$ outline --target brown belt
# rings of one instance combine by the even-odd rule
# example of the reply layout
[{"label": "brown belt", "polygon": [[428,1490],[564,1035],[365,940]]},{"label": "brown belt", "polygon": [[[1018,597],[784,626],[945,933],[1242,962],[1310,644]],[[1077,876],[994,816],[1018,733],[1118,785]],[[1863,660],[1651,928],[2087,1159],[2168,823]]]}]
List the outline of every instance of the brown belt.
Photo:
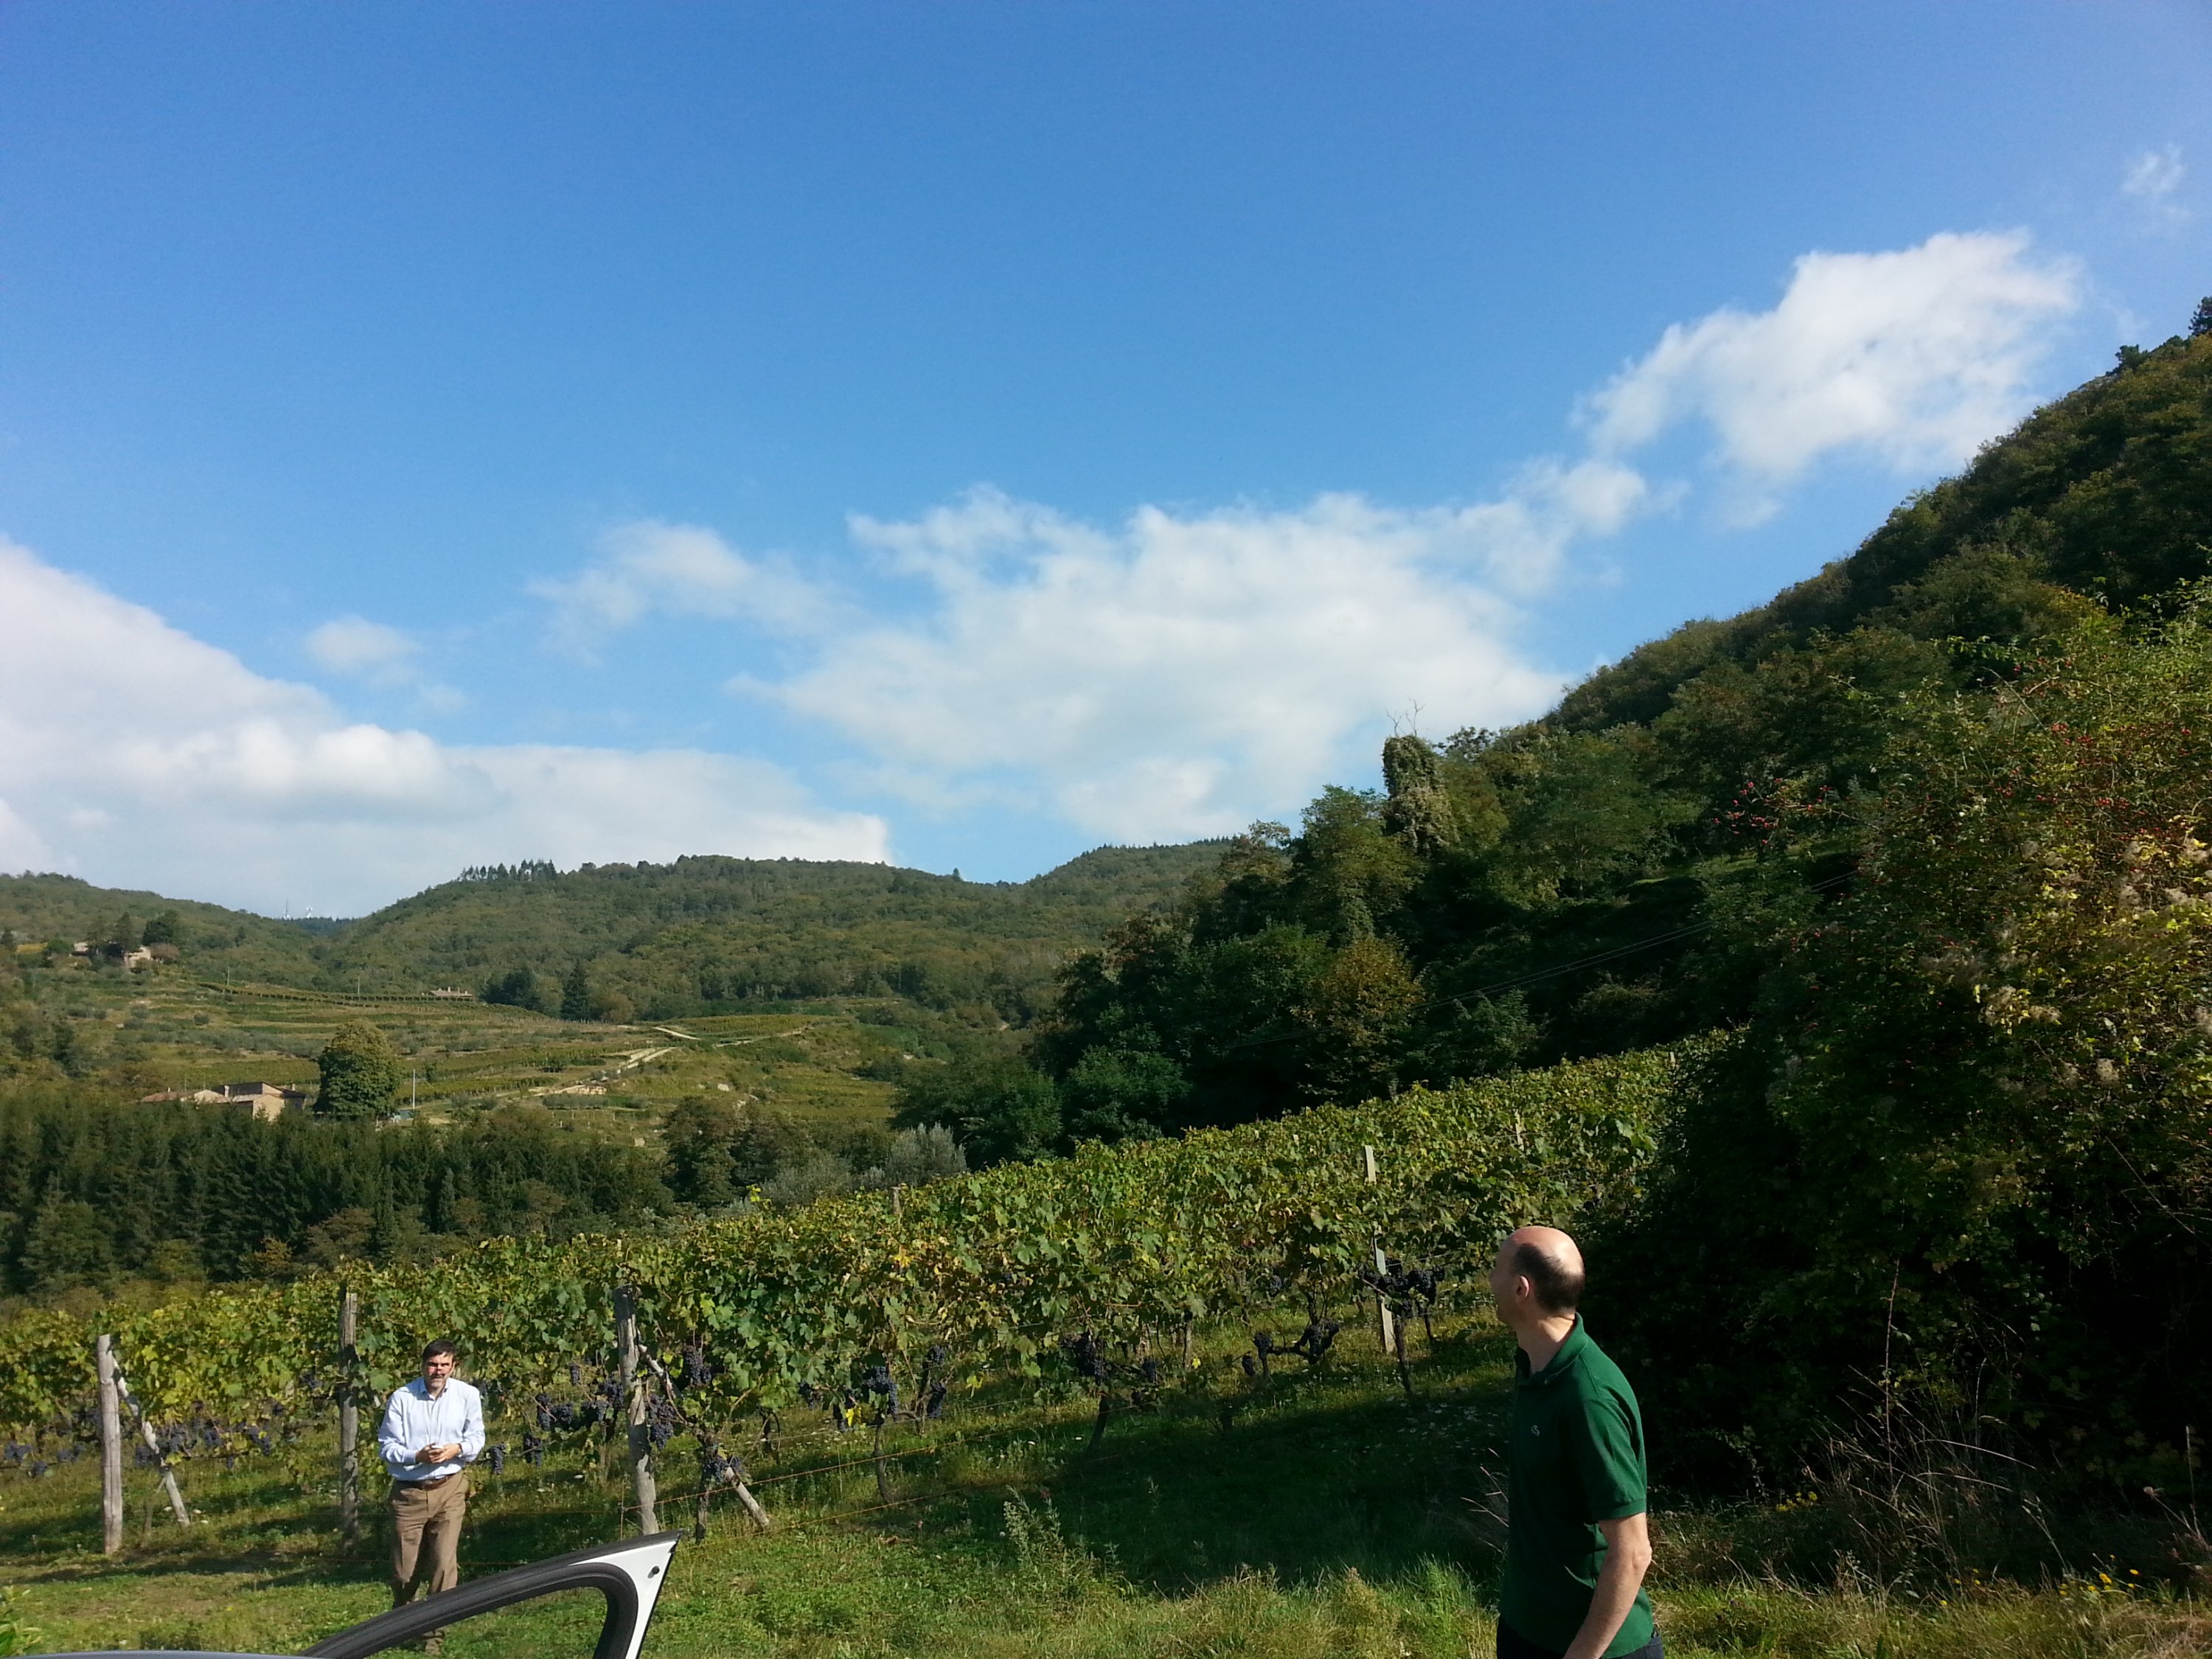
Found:
[{"label": "brown belt", "polygon": [[395,1479],[395,1484],[399,1487],[426,1491],[436,1488],[459,1476],[465,1471],[456,1471],[446,1475],[410,1481]]}]

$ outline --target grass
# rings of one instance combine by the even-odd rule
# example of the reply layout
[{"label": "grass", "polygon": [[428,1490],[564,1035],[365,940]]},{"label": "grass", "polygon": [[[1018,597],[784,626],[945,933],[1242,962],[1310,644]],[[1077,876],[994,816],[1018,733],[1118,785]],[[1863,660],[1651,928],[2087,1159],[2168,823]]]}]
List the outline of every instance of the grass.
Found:
[{"label": "grass", "polygon": [[[648,1650],[653,1659],[844,1659],[848,1656],[1375,1656],[1383,1659],[1487,1654],[1498,1539],[1492,1476],[1510,1349],[1485,1319],[1454,1322],[1413,1367],[1416,1400],[1407,1402],[1370,1340],[1348,1330],[1324,1369],[1249,1381],[1231,1351],[1244,1331],[1214,1332],[1196,1370],[1148,1413],[1116,1414],[1092,1454],[1091,1401],[1001,1387],[957,1402],[941,1424],[887,1428],[881,1486],[865,1432],[838,1437],[819,1416],[792,1414],[772,1454],[752,1449],[752,1480],[778,1525],[764,1536],[717,1504],[706,1540],[679,1548]],[[113,1560],[96,1553],[96,1472],[82,1459],[40,1480],[0,1479],[0,1644],[15,1620],[38,1632],[20,1650],[185,1646],[289,1652],[385,1605],[374,1544],[347,1560],[334,1531],[329,1441],[310,1436],[272,1457],[187,1466],[182,1477],[202,1521],[187,1532],[166,1520],[149,1471],[131,1471],[130,1546]],[[1914,1595],[1863,1582],[1844,1564],[1826,1583],[1746,1568],[1800,1518],[1770,1508],[1660,1511],[1657,1598],[1670,1654],[1920,1659],[1997,1654],[2069,1659],[2204,1652],[2212,1632],[2203,1607],[2167,1583],[2087,1577],[2033,1588],[1992,1578]],[[607,1449],[570,1445],[538,1468],[480,1475],[463,1561],[476,1574],[616,1535],[625,1522]],[[453,1659],[535,1659],[586,1651],[584,1612],[541,1607],[454,1632]],[[663,1526],[693,1518],[687,1442],[666,1457]],[[495,1421],[494,1438],[520,1440],[520,1424]]]}]

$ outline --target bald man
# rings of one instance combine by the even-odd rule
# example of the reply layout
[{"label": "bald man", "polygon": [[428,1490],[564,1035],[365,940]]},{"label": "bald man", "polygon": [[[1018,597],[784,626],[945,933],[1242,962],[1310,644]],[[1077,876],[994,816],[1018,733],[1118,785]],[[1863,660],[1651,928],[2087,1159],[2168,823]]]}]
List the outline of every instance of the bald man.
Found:
[{"label": "bald man", "polygon": [[1509,1530],[1497,1639],[1498,1659],[1661,1659],[1662,1647],[1642,1582],[1651,1560],[1646,1514],[1644,1439],[1638,1400],[1622,1372],[1590,1340],[1577,1310],[1585,1277],[1580,1252],[1569,1235],[1549,1227],[1524,1227],[1509,1235],[1499,1248],[1489,1279],[1498,1311],[1518,1341],[1509,1456]]}]

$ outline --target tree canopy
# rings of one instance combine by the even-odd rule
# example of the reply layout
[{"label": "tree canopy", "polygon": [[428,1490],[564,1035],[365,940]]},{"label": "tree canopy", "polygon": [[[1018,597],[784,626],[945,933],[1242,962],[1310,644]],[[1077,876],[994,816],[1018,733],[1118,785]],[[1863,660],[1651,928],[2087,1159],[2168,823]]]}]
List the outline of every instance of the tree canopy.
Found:
[{"label": "tree canopy", "polygon": [[401,1081],[402,1071],[398,1054],[378,1026],[354,1020],[340,1025],[317,1057],[319,1080],[315,1110],[331,1118],[355,1120],[373,1118],[388,1111]]}]

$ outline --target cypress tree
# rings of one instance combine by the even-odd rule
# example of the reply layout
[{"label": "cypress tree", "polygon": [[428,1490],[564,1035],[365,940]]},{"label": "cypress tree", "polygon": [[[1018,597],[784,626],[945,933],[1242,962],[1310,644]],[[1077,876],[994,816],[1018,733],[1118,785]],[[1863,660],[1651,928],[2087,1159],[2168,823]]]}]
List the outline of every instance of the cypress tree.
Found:
[{"label": "cypress tree", "polygon": [[584,963],[579,960],[563,978],[559,1013],[563,1021],[588,1021],[592,1016],[591,988]]}]

